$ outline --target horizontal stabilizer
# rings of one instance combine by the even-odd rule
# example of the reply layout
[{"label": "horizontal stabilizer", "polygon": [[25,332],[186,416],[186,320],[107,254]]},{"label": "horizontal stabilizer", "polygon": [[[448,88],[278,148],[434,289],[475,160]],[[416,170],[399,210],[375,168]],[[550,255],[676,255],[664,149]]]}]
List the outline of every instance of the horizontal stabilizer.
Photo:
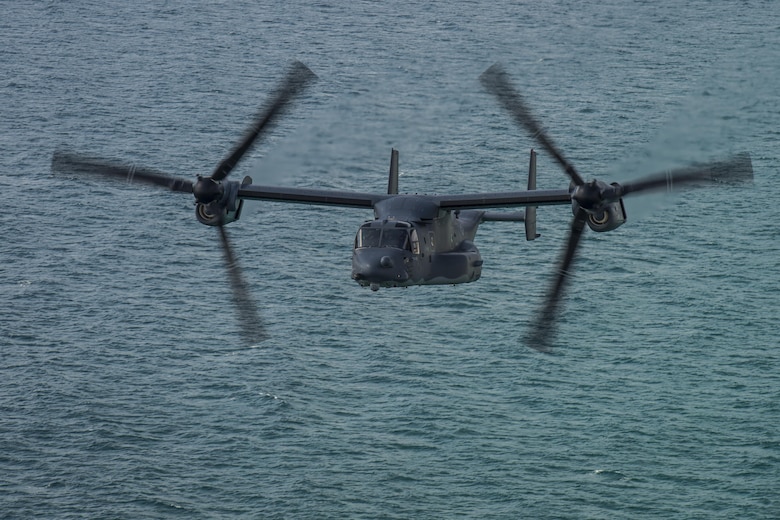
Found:
[{"label": "horizontal stabilizer", "polygon": [[506,212],[492,211],[485,211],[481,219],[484,222],[490,221],[505,222],[524,222],[526,217],[525,211]]}]

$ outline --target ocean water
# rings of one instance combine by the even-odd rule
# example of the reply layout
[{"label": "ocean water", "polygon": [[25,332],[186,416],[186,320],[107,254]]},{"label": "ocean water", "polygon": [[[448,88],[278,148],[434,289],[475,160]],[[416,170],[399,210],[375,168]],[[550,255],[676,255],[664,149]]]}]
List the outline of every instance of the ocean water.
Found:
[{"label": "ocean water", "polygon": [[[6,207],[0,252],[0,518],[780,518],[780,355],[776,338],[780,291],[777,187],[780,143],[780,6],[772,0],[455,2],[175,2],[5,1],[0,22],[0,179]],[[320,80],[235,173],[265,184],[384,191],[392,146],[401,151],[401,192],[437,193],[500,191],[522,188],[531,141],[482,89],[477,76],[494,62],[502,62],[560,148],[586,177],[619,180],[745,150],[753,155],[754,184],[627,200],[629,223],[610,234],[587,233],[552,355],[537,353],[521,343],[550,278],[571,214],[565,206],[539,209],[539,240],[526,243],[521,225],[486,222],[476,238],[485,261],[482,279],[472,284],[369,291],[349,279],[353,235],[370,211],[251,202],[229,230],[271,338],[257,345],[241,344],[215,230],[196,223],[191,198],[154,189],[53,174],[50,154],[59,147],[128,160],[186,177],[211,173],[294,58],[307,63]],[[539,153],[539,188],[564,188],[568,182],[549,155]]]}]

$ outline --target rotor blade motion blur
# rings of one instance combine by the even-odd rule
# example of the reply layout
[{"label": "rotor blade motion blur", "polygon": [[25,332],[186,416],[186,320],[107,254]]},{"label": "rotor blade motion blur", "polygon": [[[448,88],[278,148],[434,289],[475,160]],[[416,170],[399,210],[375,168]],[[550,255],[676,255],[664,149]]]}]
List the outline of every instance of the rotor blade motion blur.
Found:
[{"label": "rotor blade motion blur", "polygon": [[584,230],[587,214],[583,209],[579,209],[572,222],[566,246],[562,253],[560,261],[556,271],[556,277],[547,292],[542,310],[536,321],[532,326],[532,330],[527,339],[528,346],[543,352],[549,352],[552,348],[552,341],[563,295],[567,284],[573,273],[573,265],[576,258],[577,250]]},{"label": "rotor blade motion blur", "polygon": [[523,98],[512,84],[510,78],[501,65],[495,64],[480,75],[480,81],[487,90],[498,99],[500,103],[510,114],[519,125],[525,128],[534,139],[549,153],[553,156],[573,182],[577,185],[582,185],[584,181],[572,164],[567,161],[540,124],[536,120]]},{"label": "rotor blade motion blur", "polygon": [[172,176],[162,172],[125,163],[118,161],[93,157],[59,150],[54,152],[52,159],[52,170],[63,173],[79,175],[95,175],[113,179],[124,180],[129,183],[137,182],[167,188],[174,192],[192,193],[193,183],[188,180]]},{"label": "rotor blade motion blur", "polygon": [[303,92],[308,85],[317,77],[307,66],[300,62],[296,61],[291,68],[270,101],[259,113],[241,141],[235,147],[231,152],[217,167],[211,177],[214,181],[220,181],[227,177],[236,165],[242,158],[254,145],[260,136],[269,129],[284,112],[291,100]]},{"label": "rotor blade motion blur", "polygon": [[248,343],[257,343],[267,338],[258,308],[253,300],[225,228],[226,224],[239,219],[243,200],[238,194],[239,190],[251,187],[251,180],[247,177],[243,183],[225,181],[225,179],[246,154],[286,111],[292,100],[302,94],[304,90],[317,76],[302,63],[295,61],[269,101],[256,117],[243,137],[217,167],[210,177],[198,175],[194,182],[153,170],[118,161],[63,151],[55,151],[52,158],[52,171],[80,175],[90,175],[141,183],[165,188],[177,192],[188,193],[195,196],[196,216],[201,223],[218,227],[223,254],[242,337]]},{"label": "rotor blade motion blur", "polygon": [[752,161],[748,153],[743,152],[735,155],[726,160],[720,161],[662,172],[622,184],[622,195],[661,190],[671,191],[678,187],[682,187],[701,184],[711,184],[735,182],[745,182],[753,179]]},{"label": "rotor blade motion blur", "polygon": [[237,312],[242,337],[249,344],[260,342],[267,338],[257,307],[250,294],[238,261],[234,254],[227,232],[223,225],[219,225],[219,230],[225,263],[232,292],[232,299]]}]

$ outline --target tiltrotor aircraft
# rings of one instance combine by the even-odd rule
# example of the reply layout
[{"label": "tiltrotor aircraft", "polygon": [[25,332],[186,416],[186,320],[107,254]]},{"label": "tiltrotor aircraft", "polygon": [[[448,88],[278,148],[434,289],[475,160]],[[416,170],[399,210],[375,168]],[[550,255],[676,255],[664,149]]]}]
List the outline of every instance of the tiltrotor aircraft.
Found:
[{"label": "tiltrotor aircraft", "polygon": [[[479,224],[488,221],[523,221],[527,240],[536,239],[536,207],[551,205],[570,205],[574,214],[568,238],[539,315],[527,338],[527,345],[543,352],[551,350],[555,325],[585,225],[597,232],[612,231],[627,221],[622,197],[648,192],[687,186],[752,180],[752,165],[748,153],[737,154],[725,160],[668,171],[623,184],[584,179],[566,159],[536,120],[500,65],[492,65],[480,77],[482,84],[510,114],[562,168],[571,182],[566,189],[536,190],[536,152],[531,151],[527,191],[517,191],[448,195],[399,194],[398,152],[392,149],[387,193],[373,193],[254,185],[249,177],[237,182],[226,180],[239,162],[268,131],[294,100],[317,78],[305,65],[295,62],[271,100],[260,112],[245,135],[209,176],[198,175],[194,181],[116,161],[60,150],[53,154],[52,170],[60,173],[95,175],[154,185],[176,192],[194,195],[196,219],[218,229],[243,337],[250,343],[266,338],[260,315],[249,293],[224,226],[239,219],[245,199],[365,208],[374,211],[374,219],[360,226],[356,235],[352,258],[352,278],[359,284],[373,289],[432,284],[456,284],[476,281],[480,278],[483,261],[474,242]],[[491,211],[498,208],[523,208],[515,212]]]}]

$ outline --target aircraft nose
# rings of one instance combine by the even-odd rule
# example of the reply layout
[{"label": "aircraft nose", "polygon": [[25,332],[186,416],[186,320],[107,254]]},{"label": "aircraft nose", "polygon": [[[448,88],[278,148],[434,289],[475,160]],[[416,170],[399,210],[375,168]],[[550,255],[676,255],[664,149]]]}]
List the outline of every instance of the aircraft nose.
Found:
[{"label": "aircraft nose", "polygon": [[353,260],[352,278],[362,285],[379,286],[392,286],[409,280],[409,275],[404,266],[403,253],[399,251],[390,251],[386,248],[363,248],[354,250]]}]

